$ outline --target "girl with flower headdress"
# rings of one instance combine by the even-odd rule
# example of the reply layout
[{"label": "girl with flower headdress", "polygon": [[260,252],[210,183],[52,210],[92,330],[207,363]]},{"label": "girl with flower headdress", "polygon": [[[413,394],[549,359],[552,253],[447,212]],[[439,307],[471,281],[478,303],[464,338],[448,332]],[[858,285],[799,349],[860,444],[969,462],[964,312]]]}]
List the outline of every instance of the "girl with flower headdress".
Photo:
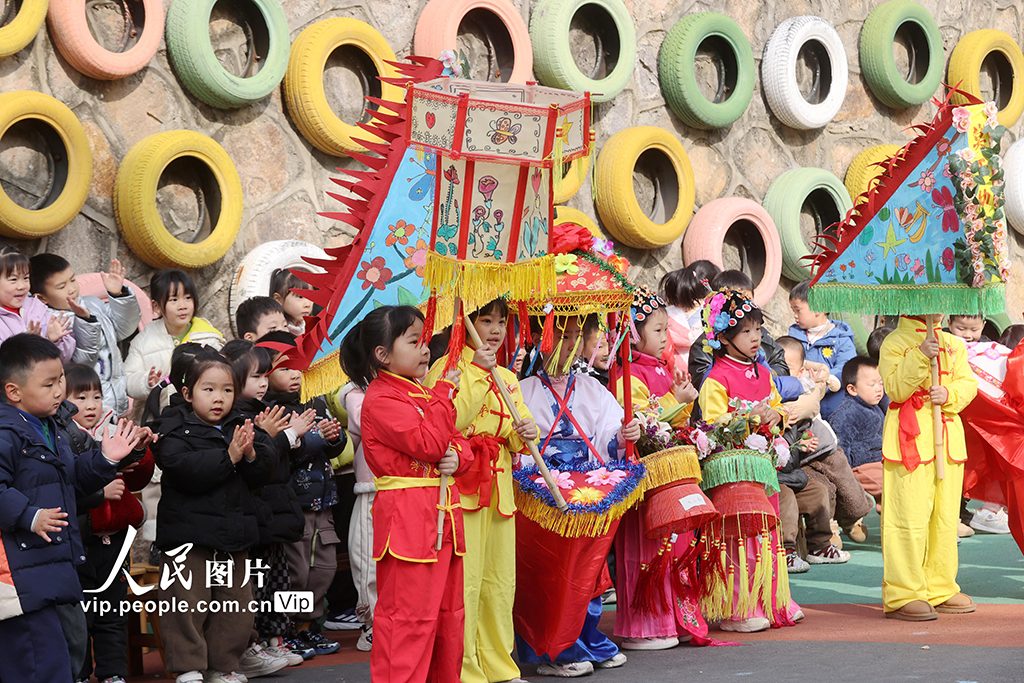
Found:
[{"label": "girl with flower headdress", "polygon": [[[702,315],[707,347],[714,355],[714,361],[700,389],[698,401],[704,420],[709,423],[719,422],[740,407],[750,408],[750,416],[758,416],[763,423],[778,425],[782,422],[781,399],[768,366],[760,349],[763,315],[759,307],[740,293],[721,289],[707,298]],[[709,618],[721,617],[721,630],[740,632],[756,632],[775,626],[788,626],[804,616],[798,605],[790,600],[785,562],[778,563],[780,543],[777,529],[771,533],[771,557],[761,557],[762,562],[772,562],[770,589],[754,595],[753,577],[742,576],[740,566],[755,566],[757,551],[753,542],[745,546],[738,540],[724,540],[725,552],[731,566],[733,591],[721,597],[724,602],[712,598],[705,589],[701,604]],[[778,498],[776,493],[768,499],[778,516]],[[738,556],[745,553],[746,561]],[[765,594],[770,594],[768,601],[764,599]]]}]

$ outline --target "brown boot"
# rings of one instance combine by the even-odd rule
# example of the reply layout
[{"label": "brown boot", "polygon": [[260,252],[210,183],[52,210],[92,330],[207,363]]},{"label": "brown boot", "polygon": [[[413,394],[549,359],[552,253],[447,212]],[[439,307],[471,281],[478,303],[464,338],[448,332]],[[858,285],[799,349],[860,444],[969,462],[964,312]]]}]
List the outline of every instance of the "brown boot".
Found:
[{"label": "brown boot", "polygon": [[915,600],[908,603],[899,609],[885,613],[886,618],[908,621],[925,621],[937,619],[938,614],[934,608],[928,603],[922,600]]},{"label": "brown boot", "polygon": [[962,593],[958,593],[934,608],[937,612],[945,614],[962,614],[971,613],[976,611],[976,605],[970,597]]}]

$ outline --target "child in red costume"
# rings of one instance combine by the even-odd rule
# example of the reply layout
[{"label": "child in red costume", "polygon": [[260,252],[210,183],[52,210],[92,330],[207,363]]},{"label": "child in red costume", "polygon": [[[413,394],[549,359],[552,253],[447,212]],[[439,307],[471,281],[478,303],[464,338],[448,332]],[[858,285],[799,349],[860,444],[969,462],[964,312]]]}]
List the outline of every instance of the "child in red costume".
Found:
[{"label": "child in red costume", "polygon": [[371,653],[371,678],[377,683],[404,683],[409,682],[458,683],[462,667],[464,624],[462,555],[466,552],[458,490],[449,479],[442,548],[436,551],[440,475],[457,475],[467,471],[472,460],[468,444],[455,427],[456,412],[452,399],[459,382],[459,371],[451,371],[429,391],[418,382],[428,371],[429,351],[420,341],[424,317],[415,308],[383,306],[371,312],[347,334],[341,349],[341,366],[350,379],[366,391],[362,412],[362,446],[377,489],[373,509],[373,558],[377,563],[378,600],[374,615],[375,640]]}]

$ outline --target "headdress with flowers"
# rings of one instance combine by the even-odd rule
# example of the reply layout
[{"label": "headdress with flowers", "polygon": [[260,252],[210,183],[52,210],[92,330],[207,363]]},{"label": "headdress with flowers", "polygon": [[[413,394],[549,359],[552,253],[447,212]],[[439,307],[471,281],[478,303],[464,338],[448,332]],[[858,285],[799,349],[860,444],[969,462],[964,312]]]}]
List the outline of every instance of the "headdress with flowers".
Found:
[{"label": "headdress with flowers", "polygon": [[755,310],[759,310],[758,306],[738,292],[732,290],[722,289],[706,298],[702,311],[702,323],[706,338],[704,345],[704,350],[709,353],[722,347],[721,336],[724,331],[739,324],[743,318]]},{"label": "headdress with flowers", "polygon": [[646,286],[637,286],[634,291],[634,297],[631,312],[634,323],[643,323],[654,311],[667,306],[666,302],[653,290]]}]

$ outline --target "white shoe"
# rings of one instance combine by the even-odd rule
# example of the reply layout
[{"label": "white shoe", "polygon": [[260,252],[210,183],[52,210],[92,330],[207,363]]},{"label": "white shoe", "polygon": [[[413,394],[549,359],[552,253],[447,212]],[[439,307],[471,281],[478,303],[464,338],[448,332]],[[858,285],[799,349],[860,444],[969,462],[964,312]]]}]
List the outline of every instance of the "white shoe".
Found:
[{"label": "white shoe", "polygon": [[175,682],[178,683],[203,683],[204,678],[202,673],[198,671],[192,671],[183,673],[176,677]]},{"label": "white shoe", "polygon": [[829,545],[821,549],[807,554],[806,561],[811,564],[839,564],[848,562],[851,556],[849,552],[842,550],[833,544]]},{"label": "white shoe", "polygon": [[794,623],[799,621],[805,618],[804,612],[800,609],[793,615],[792,620]]},{"label": "white shoe", "polygon": [[1009,534],[1008,517],[1004,511],[996,512],[984,508],[980,508],[975,512],[970,525],[973,529],[984,532],[996,534]]},{"label": "white shoe", "polygon": [[679,643],[679,639],[676,637],[657,638],[651,637],[649,638],[624,638],[620,646],[621,649],[630,650],[664,650],[676,647]]},{"label": "white shoe", "polygon": [[238,672],[247,678],[254,678],[271,674],[286,668],[289,664],[285,658],[273,656],[265,651],[259,644],[252,646],[244,652],[239,661]]},{"label": "white shoe", "polygon": [[620,652],[608,659],[595,664],[596,668],[607,669],[622,667],[627,661],[627,656]]},{"label": "white shoe", "polygon": [[368,627],[364,626],[362,630],[359,638],[356,644],[356,649],[363,652],[370,652],[372,648],[372,642],[373,634],[372,625]]},{"label": "white shoe", "polygon": [[728,619],[721,622],[719,628],[724,631],[747,633],[759,632],[770,628],[770,623],[767,618],[759,617],[754,617],[746,619],[738,620]]},{"label": "white shoe", "polygon": [[266,642],[262,643],[263,651],[273,657],[285,659],[289,667],[299,665],[304,661],[302,657],[283,646],[274,646],[270,645]]},{"label": "white shoe", "polygon": [[207,683],[242,683],[243,679],[238,677],[232,672],[224,673],[226,672],[210,671],[206,672],[203,680]]},{"label": "white shoe", "polygon": [[588,661],[583,662],[559,663],[543,663],[537,666],[537,674],[543,676],[566,677],[579,677],[591,674],[595,671],[592,663]]}]

